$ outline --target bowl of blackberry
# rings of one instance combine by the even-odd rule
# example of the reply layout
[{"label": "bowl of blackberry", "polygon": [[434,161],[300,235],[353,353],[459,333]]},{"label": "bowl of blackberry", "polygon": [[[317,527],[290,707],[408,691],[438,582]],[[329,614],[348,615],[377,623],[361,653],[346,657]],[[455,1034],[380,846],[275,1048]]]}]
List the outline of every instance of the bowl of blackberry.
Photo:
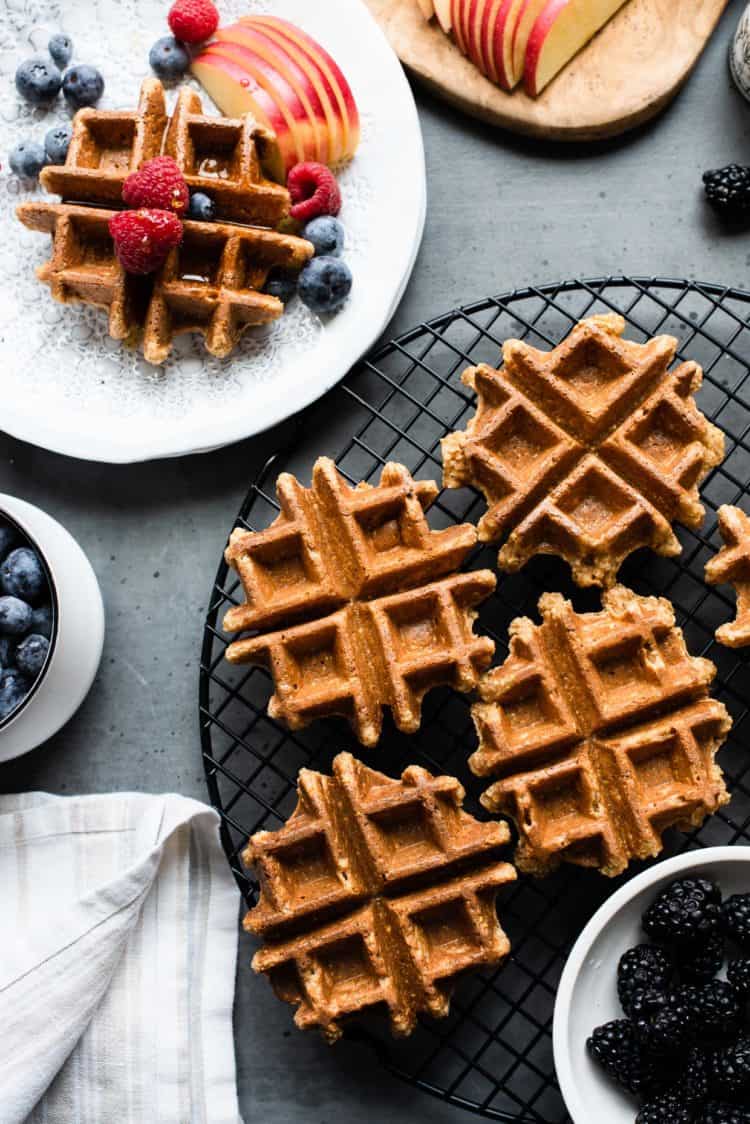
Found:
[{"label": "bowl of blackberry", "polygon": [[33,537],[14,516],[0,508],[0,736],[32,702],[50,667],[55,647],[58,619],[58,601],[54,579],[46,557]]},{"label": "bowl of blackberry", "polygon": [[556,1000],[553,1034],[556,1070],[566,1104],[575,1124],[586,1124],[598,1118],[616,1124],[750,1124],[750,846],[710,848],[672,858],[649,868],[617,891],[592,918],[574,946],[564,970]]}]

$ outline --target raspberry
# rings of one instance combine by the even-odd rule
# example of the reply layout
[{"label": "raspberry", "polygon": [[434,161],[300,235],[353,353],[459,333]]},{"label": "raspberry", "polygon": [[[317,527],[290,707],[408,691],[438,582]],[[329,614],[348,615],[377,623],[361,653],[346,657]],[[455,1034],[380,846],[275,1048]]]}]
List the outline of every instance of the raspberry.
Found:
[{"label": "raspberry", "polygon": [[181,217],[187,210],[190,202],[189,191],[178,165],[172,157],[160,156],[145,162],[140,168],[126,179],[122,191],[123,201],[132,208],[155,208],[173,212]]},{"label": "raspberry", "polygon": [[587,1042],[587,1048],[593,1059],[620,1085],[634,1094],[648,1094],[664,1084],[664,1064],[662,1059],[652,1058],[643,1048],[634,1036],[632,1024],[626,1019],[614,1020],[595,1029]]},{"label": "raspberry", "polygon": [[625,952],[619,962],[617,973],[617,985],[620,1002],[626,1014],[630,1014],[630,1006],[637,993],[646,990],[666,991],[672,974],[672,967],[668,955],[659,947],[647,944],[641,944]]},{"label": "raspberry", "polygon": [[168,14],[168,24],[176,38],[186,43],[193,44],[201,43],[211,37],[216,30],[219,22],[219,12],[211,0],[176,0]]},{"label": "raspberry", "polygon": [[323,215],[338,215],[342,204],[341,193],[336,178],[327,166],[313,162],[296,164],[288,174],[287,186],[294,204],[290,210],[291,217],[299,221],[305,223],[316,217]]},{"label": "raspberry", "polygon": [[141,209],[136,211],[123,211],[113,215],[109,222],[109,229],[114,241],[116,255],[125,272],[136,274],[147,274],[155,271],[164,263],[170,250],[182,241],[183,227],[177,216],[167,211],[155,209]]},{"label": "raspberry", "polygon": [[711,882],[703,878],[687,877],[675,881],[664,888],[643,915],[643,926],[647,934],[654,940],[681,945],[689,944],[698,941],[705,941],[719,929],[721,917],[721,897],[719,889]]}]

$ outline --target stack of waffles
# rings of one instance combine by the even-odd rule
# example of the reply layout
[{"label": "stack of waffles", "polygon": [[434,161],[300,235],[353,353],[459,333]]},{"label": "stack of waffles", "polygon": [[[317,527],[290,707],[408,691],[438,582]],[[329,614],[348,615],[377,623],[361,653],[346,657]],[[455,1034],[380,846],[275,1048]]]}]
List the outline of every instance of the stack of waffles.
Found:
[{"label": "stack of waffles", "polygon": [[[166,361],[178,333],[201,333],[209,354],[227,357],[247,328],[276,320],[285,310],[280,300],[262,291],[273,268],[298,271],[313,254],[313,247],[305,240],[277,233],[273,228],[287,215],[290,203],[286,189],[266,177],[265,168],[277,173],[278,153],[274,137],[249,117],[238,119],[204,116],[199,95],[189,88],[181,88],[171,119],[167,114],[163,87],[156,79],[144,81],[136,111],[104,111],[86,107],[77,113],[65,166],[44,168],[41,179],[44,188],[63,197],[59,203],[29,202],[19,205],[18,217],[28,228],[53,234],[53,257],[37,272],[59,302],[91,304],[108,310],[110,336],[133,344],[141,339],[145,360],[156,365]],[[182,245],[172,250],[161,271],[140,277],[125,272],[116,258],[108,224],[114,210],[122,207],[122,188],[126,178],[148,160],[162,154],[174,157],[191,191],[207,192],[215,201],[217,222],[185,221]]]}]

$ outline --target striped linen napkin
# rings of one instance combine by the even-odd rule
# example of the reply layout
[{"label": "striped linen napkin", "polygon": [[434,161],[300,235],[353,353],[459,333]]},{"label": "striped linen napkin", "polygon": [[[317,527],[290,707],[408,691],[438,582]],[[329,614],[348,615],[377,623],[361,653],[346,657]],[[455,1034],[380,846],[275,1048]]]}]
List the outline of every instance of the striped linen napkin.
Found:
[{"label": "striped linen napkin", "polygon": [[238,894],[218,842],[216,812],[182,796],[125,794],[64,798],[40,794],[0,796],[0,1124],[240,1124],[236,1091],[232,1014],[237,942]]}]

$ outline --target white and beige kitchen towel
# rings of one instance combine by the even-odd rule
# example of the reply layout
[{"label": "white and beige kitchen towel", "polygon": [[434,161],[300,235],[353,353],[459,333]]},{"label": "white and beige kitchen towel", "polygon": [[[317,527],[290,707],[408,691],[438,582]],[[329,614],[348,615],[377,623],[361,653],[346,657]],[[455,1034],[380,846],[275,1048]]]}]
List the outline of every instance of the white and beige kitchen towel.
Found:
[{"label": "white and beige kitchen towel", "polygon": [[238,894],[218,842],[216,813],[186,797],[128,794],[66,798],[29,794],[0,797],[0,1124],[238,1124],[232,1018],[237,940]]}]

